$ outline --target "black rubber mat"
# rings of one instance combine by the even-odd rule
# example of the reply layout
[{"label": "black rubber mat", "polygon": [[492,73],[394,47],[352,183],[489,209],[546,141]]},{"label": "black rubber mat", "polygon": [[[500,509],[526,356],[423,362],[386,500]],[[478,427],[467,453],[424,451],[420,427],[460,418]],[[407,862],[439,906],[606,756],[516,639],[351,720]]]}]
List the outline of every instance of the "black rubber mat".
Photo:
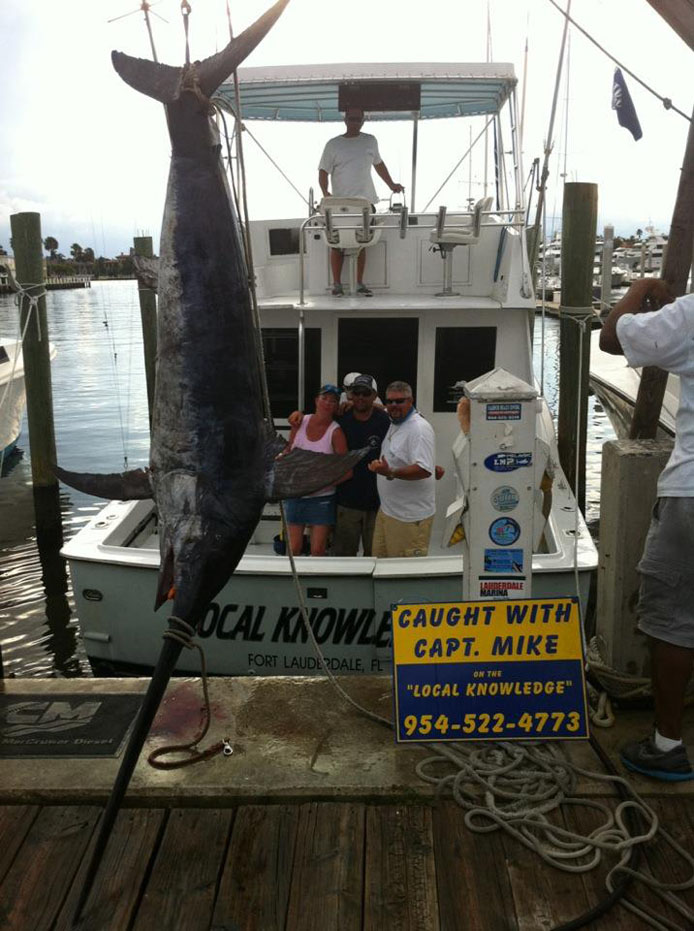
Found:
[{"label": "black rubber mat", "polygon": [[137,694],[96,694],[88,693],[56,694],[31,692],[23,694],[0,695],[0,758],[59,757],[100,757],[117,756],[144,696]]}]

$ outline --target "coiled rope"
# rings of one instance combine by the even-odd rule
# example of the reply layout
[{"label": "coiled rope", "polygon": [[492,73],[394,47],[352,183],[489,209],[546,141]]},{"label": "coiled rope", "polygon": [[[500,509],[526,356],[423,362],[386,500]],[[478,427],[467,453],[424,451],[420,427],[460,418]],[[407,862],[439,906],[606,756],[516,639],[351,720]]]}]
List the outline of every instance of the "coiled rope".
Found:
[{"label": "coiled rope", "polygon": [[[694,922],[694,911],[673,894],[694,887],[694,859],[660,824],[656,813],[635,791],[629,782],[617,774],[593,772],[574,764],[557,744],[499,742],[494,744],[462,744],[428,745],[435,754],[421,761],[415,769],[420,778],[436,787],[439,793],[450,792],[457,804],[466,810],[464,822],[471,831],[481,834],[501,830],[535,853],[548,865],[569,873],[584,873],[597,867],[608,853],[617,856],[619,861],[606,873],[605,884],[609,894],[605,902],[579,918],[562,926],[566,930],[580,927],[601,914],[619,898],[624,906],[652,927],[664,931],[686,931]],[[646,869],[637,870],[633,862],[641,847],[654,841],[658,836],[688,866],[688,879],[674,883],[661,881]],[[604,820],[586,836],[550,820],[550,815],[563,806],[587,808],[602,814]],[[675,924],[632,895],[626,895],[626,887],[632,880],[642,882],[686,919],[686,925]],[[623,798],[614,810],[603,802],[575,795],[578,776],[613,785]],[[603,760],[610,765],[599,745],[590,741]]]}]

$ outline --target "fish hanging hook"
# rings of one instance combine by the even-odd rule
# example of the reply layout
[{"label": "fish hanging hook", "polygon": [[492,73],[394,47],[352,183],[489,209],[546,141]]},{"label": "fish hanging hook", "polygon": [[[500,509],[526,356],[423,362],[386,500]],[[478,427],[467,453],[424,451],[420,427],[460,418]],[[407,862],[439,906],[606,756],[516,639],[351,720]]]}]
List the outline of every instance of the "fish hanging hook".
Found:
[{"label": "fish hanging hook", "polygon": [[182,0],[181,5],[181,14],[183,18],[185,37],[185,64],[190,65],[189,35],[189,17],[192,11],[192,9],[188,0]]}]

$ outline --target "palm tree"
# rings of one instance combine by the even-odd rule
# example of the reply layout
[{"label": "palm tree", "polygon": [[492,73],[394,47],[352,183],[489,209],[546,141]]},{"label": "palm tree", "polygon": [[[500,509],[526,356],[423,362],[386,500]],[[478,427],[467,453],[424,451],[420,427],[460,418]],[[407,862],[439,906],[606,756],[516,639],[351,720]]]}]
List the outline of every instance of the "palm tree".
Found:
[{"label": "palm tree", "polygon": [[73,243],[70,250],[72,258],[79,262],[82,258],[83,251],[81,246],[77,243]]},{"label": "palm tree", "polygon": [[51,236],[47,236],[44,240],[43,244],[44,250],[50,252],[50,259],[54,260],[56,256],[57,250],[59,246],[58,240]]}]

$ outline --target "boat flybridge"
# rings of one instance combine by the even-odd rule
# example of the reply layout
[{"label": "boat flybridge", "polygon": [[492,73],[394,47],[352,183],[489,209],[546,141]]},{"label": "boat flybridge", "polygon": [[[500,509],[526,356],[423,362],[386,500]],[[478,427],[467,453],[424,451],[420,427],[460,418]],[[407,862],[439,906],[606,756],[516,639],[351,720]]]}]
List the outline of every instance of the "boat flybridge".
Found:
[{"label": "boat flybridge", "polygon": [[[584,609],[598,556],[559,464],[551,415],[534,382],[531,351],[535,304],[525,242],[525,222],[513,66],[505,64],[454,64],[436,63],[245,68],[237,72],[242,119],[287,122],[293,145],[303,122],[326,122],[326,139],[341,132],[344,108],[359,105],[369,120],[413,120],[411,202],[373,214],[367,200],[328,198],[297,219],[251,221],[250,231],[269,391],[277,429],[288,432],[287,416],[297,408],[309,410],[322,383],[340,383],[349,371],[374,375],[381,395],[390,381],[403,380],[413,385],[417,408],[435,428],[437,461],[446,471],[436,487],[437,508],[428,556],[414,559],[298,557],[296,563],[313,630],[331,669],[344,673],[388,672],[391,667],[390,608],[394,602],[441,602],[488,597],[564,597],[578,594]],[[155,663],[166,619],[152,613],[159,561],[156,516],[150,502],[112,502],[66,545],[85,648],[96,669],[138,670]],[[214,643],[207,664],[212,674],[297,674],[321,671],[302,625],[289,558],[274,551],[281,524],[278,506],[268,506],[236,572],[209,609],[199,636]],[[418,125],[427,120],[472,118],[496,140],[495,179],[469,209],[415,209]],[[461,431],[455,410],[462,391],[487,414],[480,431],[492,452],[476,462],[474,418],[469,440]],[[332,296],[329,255],[332,247],[345,249],[350,285],[342,297]],[[370,299],[354,294],[354,256],[366,248]],[[235,88],[227,83],[216,92],[222,107],[235,111]],[[479,567],[465,555],[475,543]],[[521,410],[531,432],[523,439]],[[184,657],[180,670],[196,670]],[[450,132],[450,140],[463,138],[460,129]],[[442,163],[452,158],[449,141]]]}]

